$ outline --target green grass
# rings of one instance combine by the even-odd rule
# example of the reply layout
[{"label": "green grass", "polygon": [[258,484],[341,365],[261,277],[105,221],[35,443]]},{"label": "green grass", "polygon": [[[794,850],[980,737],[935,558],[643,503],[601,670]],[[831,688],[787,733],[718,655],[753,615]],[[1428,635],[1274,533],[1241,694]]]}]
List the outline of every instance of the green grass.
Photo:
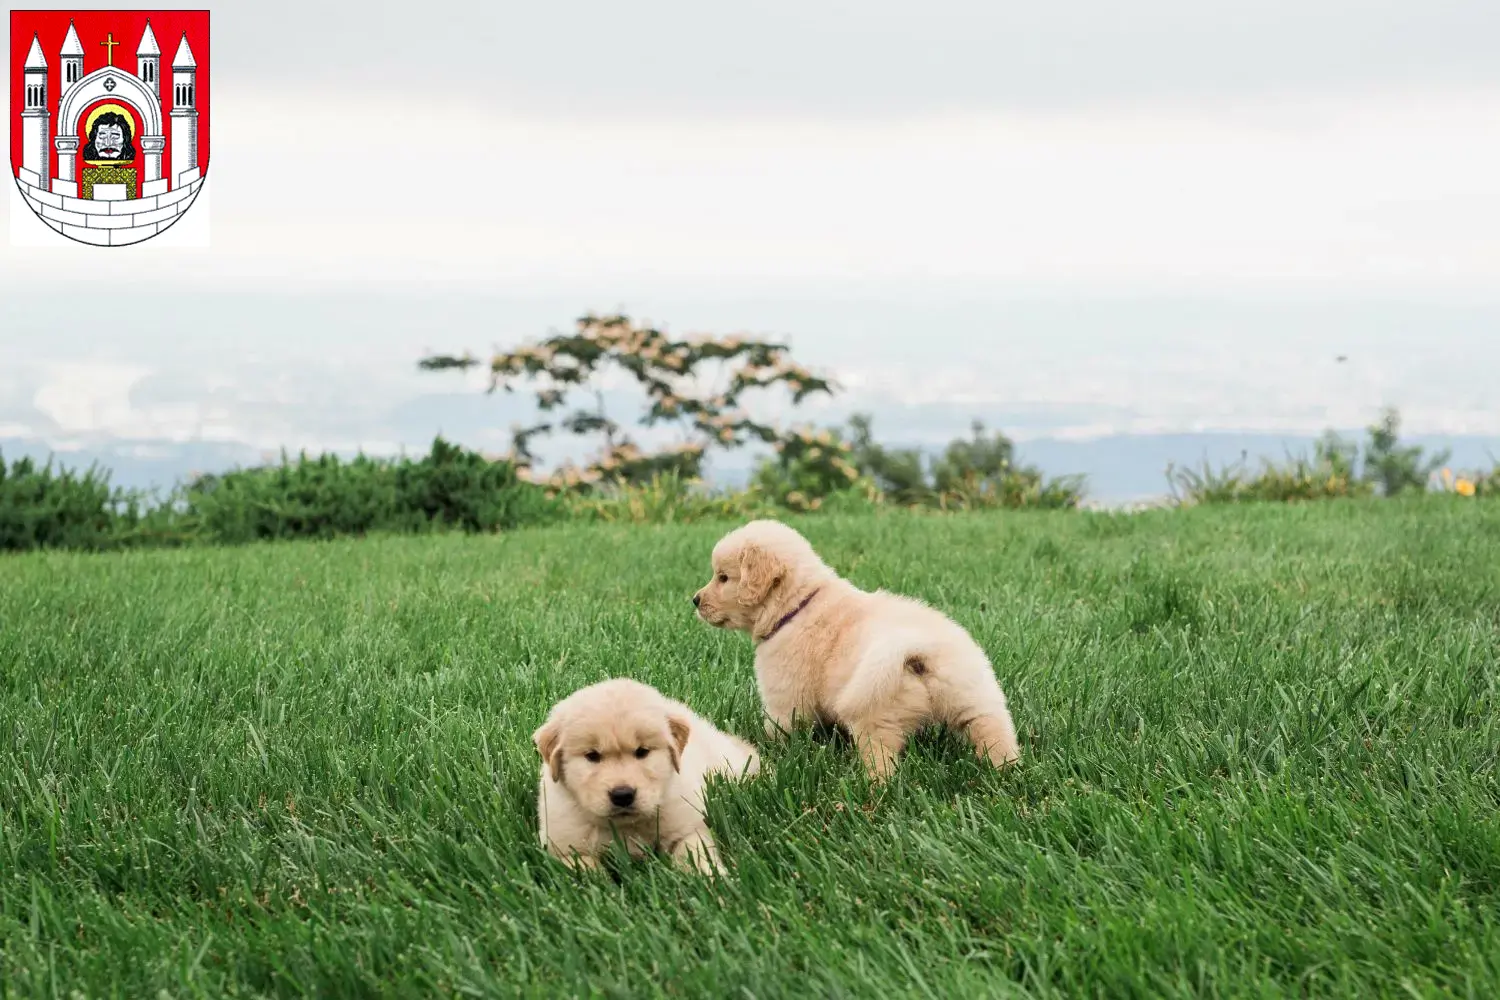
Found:
[{"label": "green grass", "polygon": [[481,538],[439,537],[0,559],[0,992],[52,996],[326,995],[733,996],[1500,996],[1500,704],[1500,506],[1431,499],[1187,510],[1136,515],[1027,514],[830,516],[797,522],[833,564],[863,586],[897,588],[948,609],[989,649],[1023,732],[1024,766],[999,776],[942,733],[919,740],[886,790],[870,790],[849,746],[811,735],[766,752],[769,774],[713,793],[709,817],[734,876],[717,886],[652,861],[580,877],[549,861],[536,845],[533,730],[552,701],[595,679],[624,674],[655,684],[730,728],[760,738],[748,641],[698,625],[688,604],[721,526],[579,526]]}]

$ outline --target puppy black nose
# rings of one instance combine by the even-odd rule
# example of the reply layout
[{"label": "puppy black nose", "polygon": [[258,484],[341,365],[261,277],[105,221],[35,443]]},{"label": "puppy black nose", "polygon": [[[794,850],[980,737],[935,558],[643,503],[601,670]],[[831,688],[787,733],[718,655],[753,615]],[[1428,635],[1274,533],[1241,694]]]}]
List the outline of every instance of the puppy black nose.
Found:
[{"label": "puppy black nose", "polygon": [[700,604],[700,595],[696,594],[692,597],[692,602],[695,607],[698,607]]},{"label": "puppy black nose", "polygon": [[629,807],[634,803],[636,796],[636,790],[628,786],[618,786],[609,791],[608,796],[612,805],[622,808]]}]

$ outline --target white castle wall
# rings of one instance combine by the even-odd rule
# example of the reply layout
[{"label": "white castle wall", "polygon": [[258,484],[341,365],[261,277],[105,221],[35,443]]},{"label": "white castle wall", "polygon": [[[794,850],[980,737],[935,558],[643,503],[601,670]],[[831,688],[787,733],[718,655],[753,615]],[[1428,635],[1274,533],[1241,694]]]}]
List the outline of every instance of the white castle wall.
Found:
[{"label": "white castle wall", "polygon": [[126,200],[86,200],[55,194],[32,182],[28,170],[16,179],[28,204],[51,228],[75,240],[101,246],[119,246],[140,242],[169,227],[191,204],[202,183],[202,177],[197,177],[175,190],[153,196]]}]

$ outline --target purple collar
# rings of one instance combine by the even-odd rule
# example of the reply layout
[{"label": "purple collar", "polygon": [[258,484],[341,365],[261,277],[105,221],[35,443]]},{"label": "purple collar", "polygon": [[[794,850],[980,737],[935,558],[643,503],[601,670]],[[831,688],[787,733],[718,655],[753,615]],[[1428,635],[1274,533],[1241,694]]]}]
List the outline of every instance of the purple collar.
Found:
[{"label": "purple collar", "polygon": [[780,618],[776,623],[759,641],[763,643],[769,640],[793,619],[796,615],[801,612],[817,594],[820,588],[816,588],[795,608]]}]

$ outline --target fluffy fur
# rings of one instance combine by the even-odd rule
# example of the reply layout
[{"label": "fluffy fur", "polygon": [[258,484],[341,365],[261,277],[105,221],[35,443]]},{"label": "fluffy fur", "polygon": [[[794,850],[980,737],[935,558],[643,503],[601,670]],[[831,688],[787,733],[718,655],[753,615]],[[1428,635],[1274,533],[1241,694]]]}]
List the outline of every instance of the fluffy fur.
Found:
[{"label": "fluffy fur", "polygon": [[869,774],[878,780],[888,776],[911,734],[928,723],[943,723],[966,733],[978,753],[1001,767],[1020,758],[1012,716],[988,658],[967,632],[944,614],[916,600],[882,591],[865,592],[837,575],[798,532],[777,521],[751,522],[722,538],[711,553],[713,579],[693,597],[699,617],[713,626],[748,631],[755,644],[755,671],[770,731],[789,731],[797,721],[819,721],[845,727],[859,747]]},{"label": "fluffy fur", "polygon": [[650,686],[627,679],[614,679],[583,688],[556,705],[532,738],[542,758],[538,807],[541,842],[554,856],[581,867],[593,867],[617,836],[635,857],[655,848],[664,849],[682,866],[704,872],[723,870],[703,813],[703,792],[706,776],[717,773],[733,779],[759,772],[759,755],[747,742],[724,732]]}]

